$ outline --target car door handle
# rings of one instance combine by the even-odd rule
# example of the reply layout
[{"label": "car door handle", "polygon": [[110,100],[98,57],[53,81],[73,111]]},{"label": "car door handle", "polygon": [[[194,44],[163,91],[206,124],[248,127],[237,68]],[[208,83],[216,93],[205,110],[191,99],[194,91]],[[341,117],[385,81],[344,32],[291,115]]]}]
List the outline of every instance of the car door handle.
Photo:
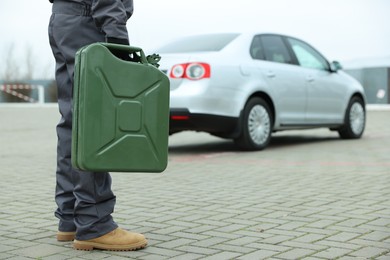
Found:
[{"label": "car door handle", "polygon": [[307,76],[306,80],[309,82],[313,82],[314,81],[314,77],[312,76]]},{"label": "car door handle", "polygon": [[272,71],[268,71],[266,74],[267,77],[272,78],[276,76],[274,72]]}]

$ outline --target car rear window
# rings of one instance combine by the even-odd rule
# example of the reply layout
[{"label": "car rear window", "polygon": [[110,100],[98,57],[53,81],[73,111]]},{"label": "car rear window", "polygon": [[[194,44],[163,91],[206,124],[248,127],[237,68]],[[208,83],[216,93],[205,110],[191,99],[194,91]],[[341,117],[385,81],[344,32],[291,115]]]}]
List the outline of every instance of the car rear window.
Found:
[{"label": "car rear window", "polygon": [[174,53],[197,52],[208,52],[219,51],[222,49],[240,34],[210,34],[208,35],[204,35],[190,36],[183,38],[177,40],[159,48],[156,51],[159,53]]}]

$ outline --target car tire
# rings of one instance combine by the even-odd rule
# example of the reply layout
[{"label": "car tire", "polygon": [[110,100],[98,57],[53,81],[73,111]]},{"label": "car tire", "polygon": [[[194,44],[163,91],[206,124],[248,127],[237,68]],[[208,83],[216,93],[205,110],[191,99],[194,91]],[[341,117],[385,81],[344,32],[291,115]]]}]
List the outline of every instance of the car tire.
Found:
[{"label": "car tire", "polygon": [[362,99],[358,97],[353,97],[350,101],[345,114],[344,125],[338,130],[339,136],[343,139],[357,139],[361,137],[364,131],[366,119],[366,113],[364,103]]},{"label": "car tire", "polygon": [[247,103],[243,111],[241,123],[242,123],[240,136],[234,140],[236,144],[240,149],[249,151],[260,150],[264,149],[269,144],[271,137],[273,125],[273,117],[270,109],[268,104],[262,98],[256,97],[250,99]]}]

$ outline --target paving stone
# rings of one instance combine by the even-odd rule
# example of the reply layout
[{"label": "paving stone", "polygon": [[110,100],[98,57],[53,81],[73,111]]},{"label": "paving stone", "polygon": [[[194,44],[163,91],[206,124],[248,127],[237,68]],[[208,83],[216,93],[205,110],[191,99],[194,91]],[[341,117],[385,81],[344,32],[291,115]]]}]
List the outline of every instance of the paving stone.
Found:
[{"label": "paving stone", "polygon": [[364,229],[371,231],[388,232],[390,232],[390,227],[384,226],[371,225],[363,224],[364,225],[360,225],[359,228]]},{"label": "paving stone", "polygon": [[322,260],[325,258],[321,258],[312,256],[308,256],[308,257],[301,258],[304,260]]},{"label": "paving stone", "polygon": [[256,248],[254,249],[270,251],[280,252],[284,252],[288,251],[292,249],[292,247],[277,245],[273,245],[261,243],[250,243],[252,244],[248,244],[247,247]]},{"label": "paving stone", "polygon": [[[131,258],[136,259],[144,257],[149,255],[144,251],[146,250],[140,250],[136,251],[117,251],[105,252],[108,253],[111,255],[112,255],[124,258]],[[161,254],[160,257],[162,257]]]},{"label": "paving stone", "polygon": [[330,248],[313,255],[315,257],[323,258],[328,259],[335,259],[343,256],[346,255],[352,251],[350,250],[338,248]]},{"label": "paving stone", "polygon": [[357,233],[343,232],[341,232],[333,236],[327,237],[326,240],[336,241],[341,242],[345,242],[353,239],[362,235]]},{"label": "paving stone", "polygon": [[185,231],[189,233],[198,233],[196,234],[202,233],[208,231],[217,229],[217,227],[215,226],[205,225],[201,225],[199,226],[194,228],[186,229]]},{"label": "paving stone", "polygon": [[344,226],[332,225],[334,226],[330,226],[326,229],[330,230],[339,231],[347,233],[356,233],[362,235],[368,234],[370,231],[370,229],[362,228],[360,227],[362,226],[356,227],[350,227]]},{"label": "paving stone", "polygon": [[210,237],[218,237],[232,239],[236,239],[242,237],[241,235],[237,235],[237,234],[223,232],[211,231],[201,233],[205,236]]},{"label": "paving stone", "polygon": [[171,234],[173,235],[171,236],[174,236],[182,238],[186,238],[201,241],[199,240],[203,240],[209,238],[210,236],[200,234],[196,234],[183,232],[176,232]]},{"label": "paving stone", "polygon": [[334,241],[322,240],[315,242],[316,245],[320,245],[333,248],[337,248],[351,250],[356,250],[361,248],[362,246],[357,244],[349,243],[342,243]]},{"label": "paving stone", "polygon": [[321,240],[326,237],[325,235],[313,234],[306,234],[308,235],[304,235],[293,240],[292,241],[304,243],[312,243]]},{"label": "paving stone", "polygon": [[156,246],[157,247],[147,247],[144,249],[143,249],[142,253],[146,253],[158,255],[162,256],[171,257],[177,256],[183,253],[173,249],[170,249],[160,248]]},{"label": "paving stone", "polygon": [[302,236],[303,235],[307,233],[297,231],[285,230],[280,230],[278,226],[277,228],[273,228],[275,229],[265,231],[265,233],[275,235],[280,235],[285,236],[294,237],[294,238]]},{"label": "paving stone", "polygon": [[276,245],[282,242],[287,241],[292,239],[294,238],[290,236],[276,235],[271,237],[270,237],[262,240],[262,243],[272,244]]},{"label": "paving stone", "polygon": [[287,241],[280,244],[280,245],[289,247],[294,248],[308,249],[311,250],[319,251],[327,249],[327,247],[325,246],[313,243],[307,243],[291,241]]},{"label": "paving stone", "polygon": [[195,240],[180,238],[179,239],[171,240],[171,241],[158,244],[159,247],[168,248],[172,249],[173,248],[179,247],[181,246],[190,244],[195,241]]},{"label": "paving stone", "polygon": [[367,222],[367,220],[361,219],[350,219],[346,220],[342,222],[337,223],[337,225],[351,227],[355,227]]},{"label": "paving stone", "polygon": [[0,244],[0,253],[10,251],[15,249],[18,247],[5,245]]},{"label": "paving stone", "polygon": [[[304,233],[308,233],[324,235],[328,236],[335,235],[340,232],[337,232],[339,231],[329,229],[321,228],[301,227],[303,228],[299,228],[295,231],[298,231]],[[329,228],[331,228],[330,226]]]},{"label": "paving stone", "polygon": [[275,257],[285,259],[290,259],[294,260],[295,259],[299,259],[305,257],[314,253],[316,251],[306,249],[302,249],[296,248],[298,249],[293,249],[284,253],[276,255]]},{"label": "paving stone", "polygon": [[261,239],[260,238],[252,237],[242,237],[240,238],[228,241],[226,243],[234,245],[243,246],[245,246],[246,245],[257,241]]},{"label": "paving stone", "polygon": [[[41,260],[68,260],[69,258],[69,256],[61,254],[54,254],[56,255],[47,256],[40,258],[37,259]],[[106,257],[105,259],[110,259]],[[108,257],[110,257],[109,255]]]},{"label": "paving stone", "polygon": [[288,231],[294,230],[298,228],[306,225],[308,223],[303,222],[294,221],[284,224],[281,225],[277,227],[277,229],[286,230],[290,230]]},{"label": "paving stone", "polygon": [[206,260],[213,260],[230,259],[235,259],[240,255],[239,253],[229,252],[223,252],[210,256],[203,258]]},{"label": "paving stone", "polygon": [[370,233],[362,236],[359,238],[365,240],[380,241],[387,240],[385,239],[390,238],[390,232],[384,232],[374,231]]},{"label": "paving stone", "polygon": [[217,249],[217,250],[233,252],[242,253],[240,254],[252,252],[256,249],[254,249],[250,247],[243,246],[239,246],[228,244],[219,244],[212,246],[213,249]]},{"label": "paving stone", "polygon": [[40,244],[42,245],[38,245],[19,249],[15,250],[9,251],[9,253],[26,257],[37,258],[48,256],[58,253],[61,253],[69,249],[63,247],[50,245],[46,245]]},{"label": "paving stone", "polygon": [[201,259],[205,257],[204,255],[191,253],[188,253],[174,257],[170,258],[170,260],[190,260]]},{"label": "paving stone", "polygon": [[390,251],[390,249],[383,249],[372,247],[366,247],[359,250],[355,251],[349,254],[352,256],[360,257],[371,258],[378,256],[384,253],[386,253]]},{"label": "paving stone", "polygon": [[14,255],[7,253],[1,253],[0,251],[0,259],[9,259],[13,257],[14,257]]},{"label": "paving stone", "polygon": [[182,246],[175,249],[189,253],[201,254],[208,255],[214,255],[220,252],[220,250],[218,250],[207,248],[191,246]]},{"label": "paving stone", "polygon": [[351,243],[359,245],[364,247],[365,246],[369,246],[386,249],[390,248],[390,241],[386,241],[380,242],[382,241],[376,241],[360,239],[353,239],[355,240],[350,240],[349,243]]},{"label": "paving stone", "polygon": [[228,233],[233,232],[235,231],[244,229],[246,226],[244,225],[234,224],[231,224],[227,225],[223,227],[219,228],[214,231],[219,232],[224,232]]},{"label": "paving stone", "polygon": [[172,226],[162,229],[157,229],[153,232],[163,235],[171,234],[178,231],[185,230],[185,227],[179,226]]},{"label": "paving stone", "polygon": [[231,239],[215,237],[211,237],[211,238],[201,240],[197,242],[191,244],[193,245],[193,246],[209,248],[217,244],[221,244],[225,242],[230,240]]},{"label": "paving stone", "polygon": [[382,227],[387,226],[389,226],[390,224],[390,218],[376,218],[376,219],[365,224],[369,225],[373,225]]},{"label": "paving stone", "polygon": [[272,251],[266,250],[255,250],[257,251],[244,255],[241,256],[237,259],[244,260],[262,259],[270,258],[268,257],[270,257],[279,253],[279,252]]}]

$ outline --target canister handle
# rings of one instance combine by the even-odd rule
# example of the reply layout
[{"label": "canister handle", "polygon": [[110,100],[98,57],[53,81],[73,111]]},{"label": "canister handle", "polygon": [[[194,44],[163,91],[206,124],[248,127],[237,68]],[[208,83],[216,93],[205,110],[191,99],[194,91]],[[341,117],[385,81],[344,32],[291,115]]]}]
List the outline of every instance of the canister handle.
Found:
[{"label": "canister handle", "polygon": [[127,52],[130,54],[136,53],[140,53],[140,60],[142,64],[147,64],[149,63],[146,58],[146,57],[142,49],[139,47],[132,46],[119,44],[109,43],[101,43],[101,44],[109,49],[114,49],[122,51]]}]

